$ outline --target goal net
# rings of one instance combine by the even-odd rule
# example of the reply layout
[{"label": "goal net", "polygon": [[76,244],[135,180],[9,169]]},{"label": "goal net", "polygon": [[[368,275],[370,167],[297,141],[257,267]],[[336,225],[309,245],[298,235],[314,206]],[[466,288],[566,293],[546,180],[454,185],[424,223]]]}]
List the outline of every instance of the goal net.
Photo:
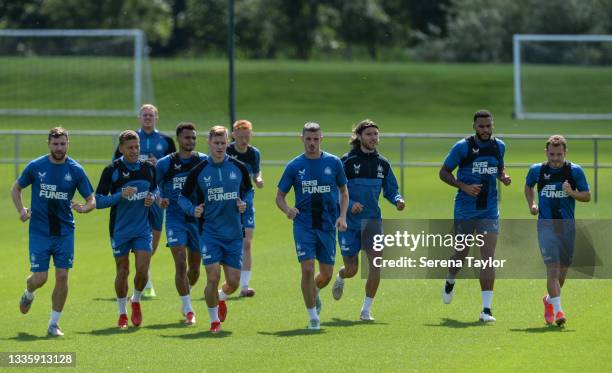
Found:
[{"label": "goal net", "polygon": [[142,103],[154,102],[153,89],[145,35],[141,30],[0,30],[0,81],[2,85],[0,92],[0,115],[20,115],[133,116]]},{"label": "goal net", "polygon": [[612,120],[612,35],[514,35],[513,46],[515,116],[519,119],[581,120]]}]

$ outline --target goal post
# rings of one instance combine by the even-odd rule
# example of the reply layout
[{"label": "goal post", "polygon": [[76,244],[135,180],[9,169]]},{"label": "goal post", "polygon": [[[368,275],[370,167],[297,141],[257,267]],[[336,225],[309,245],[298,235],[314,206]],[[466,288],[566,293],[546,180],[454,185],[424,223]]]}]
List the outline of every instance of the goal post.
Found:
[{"label": "goal post", "polygon": [[143,103],[154,103],[154,96],[150,65],[148,59],[146,36],[140,29],[5,29],[0,31],[0,79],[3,83],[3,88],[0,92],[0,115],[122,116],[133,116]]},{"label": "goal post", "polygon": [[515,34],[513,39],[514,103],[515,107],[514,114],[517,119],[571,120],[612,120],[612,46],[612,35],[555,35]]}]

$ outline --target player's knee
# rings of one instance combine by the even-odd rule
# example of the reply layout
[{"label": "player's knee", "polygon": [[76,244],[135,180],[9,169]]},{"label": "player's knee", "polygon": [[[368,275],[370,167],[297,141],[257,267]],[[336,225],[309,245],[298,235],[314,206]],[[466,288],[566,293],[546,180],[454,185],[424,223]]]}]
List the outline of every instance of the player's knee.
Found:
[{"label": "player's knee", "polygon": [[358,270],[358,267],[356,263],[352,263],[344,266],[344,277],[347,278],[351,278],[355,276]]},{"label": "player's knee", "polygon": [[319,273],[318,277],[318,281],[319,285],[323,285],[323,286],[327,285],[330,281],[332,277],[332,273],[323,272],[323,271]]},{"label": "player's knee", "polygon": [[302,266],[302,276],[305,277],[310,277],[314,276],[314,272],[315,272],[314,266]]},{"label": "player's knee", "polygon": [[66,271],[57,271],[55,276],[57,285],[58,284],[67,284],[68,280],[68,272]]},{"label": "player's knee", "polygon": [[220,279],[220,273],[216,272],[212,272],[207,273],[207,282],[209,285],[213,285],[215,286],[219,283]]},{"label": "player's knee", "polygon": [[230,293],[234,291],[239,287],[240,283],[240,277],[238,276],[236,277],[231,277],[227,278],[226,283],[229,288],[230,289],[228,289]]}]

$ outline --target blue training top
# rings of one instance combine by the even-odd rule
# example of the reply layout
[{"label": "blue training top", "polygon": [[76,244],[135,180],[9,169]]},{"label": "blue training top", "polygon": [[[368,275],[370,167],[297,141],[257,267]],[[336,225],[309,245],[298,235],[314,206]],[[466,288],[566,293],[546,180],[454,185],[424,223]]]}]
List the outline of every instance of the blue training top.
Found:
[{"label": "blue training top", "polygon": [[[166,210],[166,214],[167,218],[173,218],[182,221],[185,214],[178,204],[178,200],[189,172],[201,162],[208,159],[207,155],[197,152],[192,152],[191,157],[184,159],[179,156],[176,152],[162,158],[157,162],[156,171],[157,184],[159,188],[162,198],[168,198],[170,203]],[[194,195],[192,198],[192,203],[196,202]]]},{"label": "blue training top", "polygon": [[[358,146],[341,158],[348,181],[349,201],[349,207],[347,215],[347,221],[348,229],[353,230],[361,230],[361,219],[381,219],[381,213],[378,201],[382,189],[385,198],[394,205],[402,198],[398,191],[398,183],[388,160],[380,155],[377,151],[370,153],[364,153]],[[355,214],[350,212],[355,202],[358,202],[364,206],[362,212]]]},{"label": "blue training top", "polygon": [[189,216],[193,216],[196,207],[190,198],[194,192],[199,192],[204,204],[204,223],[203,234],[211,236],[218,239],[227,240],[241,239],[244,235],[242,220],[242,215],[237,208],[237,199],[239,198],[248,204],[252,202],[253,191],[248,171],[242,162],[225,155],[224,160],[220,163],[214,163],[212,158],[203,161],[193,168],[188,175],[178,200],[181,209]]},{"label": "blue training top", "polygon": [[295,158],[288,163],[278,184],[278,189],[287,194],[293,186],[295,193],[295,207],[300,211],[294,220],[294,224],[304,229],[335,230],[335,222],[339,214],[339,193],[338,188],[347,185],[347,180],[342,163],[338,157],[326,152],[321,152],[321,156],[316,159],[309,159],[303,154]]},{"label": "blue training top", "polygon": [[553,168],[545,164],[532,164],[526,177],[526,185],[530,187],[538,186],[538,197],[539,219],[574,219],[575,200],[564,192],[562,185],[567,180],[573,188],[579,191],[589,191],[589,187],[582,167],[576,164],[566,162],[561,168]]},{"label": "blue training top", "polygon": [[47,236],[59,236],[68,234],[74,231],[75,224],[71,208],[71,202],[77,188],[83,198],[89,197],[93,192],[92,186],[81,165],[69,157],[61,164],[52,163],[47,154],[28,163],[17,181],[18,185],[23,189],[32,184],[31,201],[31,217],[29,225],[29,233]]},{"label": "blue training top", "polygon": [[[150,207],[144,206],[144,200],[149,193],[157,194],[155,168],[145,161],[139,161],[135,163],[127,163],[122,156],[106,167],[103,171],[96,191],[97,209],[111,208],[109,226],[110,238],[118,245],[125,241],[151,233],[151,225],[148,217]],[[120,196],[124,187],[137,187],[137,192],[127,199]]]},{"label": "blue training top", "polygon": [[493,137],[489,141],[482,142],[474,135],[457,142],[450,150],[444,161],[444,166],[452,171],[458,167],[457,180],[467,184],[481,184],[481,192],[476,198],[458,189],[455,197],[454,219],[497,219],[499,215],[498,207],[497,178],[504,166],[505,145],[503,141]]}]

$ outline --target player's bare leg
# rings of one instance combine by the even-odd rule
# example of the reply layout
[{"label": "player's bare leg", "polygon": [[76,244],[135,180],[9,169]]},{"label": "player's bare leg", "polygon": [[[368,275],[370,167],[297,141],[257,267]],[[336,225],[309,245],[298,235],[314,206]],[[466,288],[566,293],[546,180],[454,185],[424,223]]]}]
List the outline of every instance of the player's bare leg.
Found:
[{"label": "player's bare leg", "polygon": [[355,276],[358,270],[359,260],[357,255],[353,256],[342,256],[344,265],[340,269],[335,281],[332,287],[332,294],[334,299],[338,300],[342,297],[344,286],[344,279],[351,278]]},{"label": "player's bare leg", "polygon": [[318,295],[317,287],[315,279],[315,268],[314,259],[308,259],[300,262],[301,270],[301,288],[305,305],[309,316],[309,323],[308,328],[315,330],[320,329],[320,322],[316,306],[316,299]]},{"label": "player's bare leg", "polygon": [[[495,319],[492,315],[491,308],[495,278],[495,267],[489,267],[487,268],[481,268],[480,275],[480,279],[482,303],[483,310],[480,315],[479,320],[486,322],[495,321]],[[484,235],[484,243],[480,250],[482,260],[493,260],[498,236],[496,233],[489,233]]]},{"label": "player's bare leg", "polygon": [[374,266],[374,259],[377,257],[382,257],[382,251],[378,251],[371,249],[366,249],[366,254],[368,258],[368,276],[365,287],[365,296],[360,315],[360,319],[364,321],[373,321],[374,319],[371,314],[371,306],[380,283],[380,268]]},{"label": "player's bare leg", "polygon": [[197,282],[200,276],[201,256],[200,252],[188,250],[188,255],[187,253],[188,261],[188,266],[187,275],[190,288],[194,286]]},{"label": "player's bare leg", "polygon": [[205,266],[207,281],[204,294],[211,322],[210,332],[219,332],[221,329],[221,325],[219,317],[218,296],[218,287],[220,279],[220,263],[214,263]]},{"label": "player's bare leg", "polygon": [[191,325],[195,323],[195,313],[191,304],[190,293],[190,286],[187,274],[187,248],[183,246],[172,247],[171,250],[175,265],[175,286],[180,297],[182,305],[181,311],[185,319],[185,323]]},{"label": "player's bare leg", "polygon": [[241,289],[240,296],[251,297],[255,295],[255,289],[249,288],[249,284],[251,276],[252,266],[252,242],[254,231],[254,229],[250,228],[245,228],[245,236],[243,240],[243,256],[242,267],[240,275],[240,283]]},{"label": "player's bare leg", "polygon": [[55,273],[55,286],[52,295],[52,310],[48,330],[48,334],[54,336],[62,336],[63,334],[59,326],[59,319],[63,310],[68,294],[68,269],[56,268]]},{"label": "player's bare leg", "polygon": [[[461,268],[452,266],[449,269],[446,280],[445,285],[442,292],[442,298],[444,303],[447,304],[451,303],[454,295],[454,291],[455,279]],[[470,247],[466,247],[462,250],[455,250],[453,256],[451,256],[451,260],[461,260],[462,265],[465,261],[465,258],[469,255]]]},{"label": "player's bare leg", "polygon": [[116,265],[115,290],[116,292],[118,307],[119,319],[118,324],[119,328],[124,329],[128,327],[127,308],[127,302],[129,267],[129,255],[127,254],[120,257],[115,257]]},{"label": "player's bare leg", "polygon": [[141,297],[148,280],[148,272],[151,259],[151,253],[143,250],[134,250],[135,260],[135,266],[136,272],[134,278],[134,293],[131,298],[131,305],[132,311],[131,318],[132,322],[135,326],[139,326],[142,321],[142,314],[140,304]]},{"label": "player's bare leg", "polygon": [[[148,278],[143,294],[143,296],[147,298],[151,298],[156,297],[156,293],[152,282],[152,278],[151,273],[149,268],[147,279]],[[151,256],[155,255],[160,241],[161,235],[161,231],[157,230],[152,230],[152,249]]]},{"label": "player's bare leg", "polygon": [[568,269],[567,267],[558,262],[553,263],[547,264],[547,285],[548,295],[544,297],[543,301],[545,306],[545,319],[548,324],[552,324],[553,321],[556,321],[557,325],[561,326],[565,324],[566,318],[561,306],[561,289],[565,281]]},{"label": "player's bare leg", "polygon": [[48,272],[34,272],[27,278],[26,283],[26,289],[23,294],[19,302],[20,310],[25,315],[29,310],[31,306],[35,296],[35,290],[41,287],[46,283],[48,276]]},{"label": "player's bare leg", "polygon": [[219,318],[222,322],[226,320],[227,314],[227,296],[233,293],[237,290],[240,285],[240,277],[241,273],[239,269],[228,266],[224,264],[223,267],[225,277],[225,281],[221,287],[218,292],[219,306]]}]

